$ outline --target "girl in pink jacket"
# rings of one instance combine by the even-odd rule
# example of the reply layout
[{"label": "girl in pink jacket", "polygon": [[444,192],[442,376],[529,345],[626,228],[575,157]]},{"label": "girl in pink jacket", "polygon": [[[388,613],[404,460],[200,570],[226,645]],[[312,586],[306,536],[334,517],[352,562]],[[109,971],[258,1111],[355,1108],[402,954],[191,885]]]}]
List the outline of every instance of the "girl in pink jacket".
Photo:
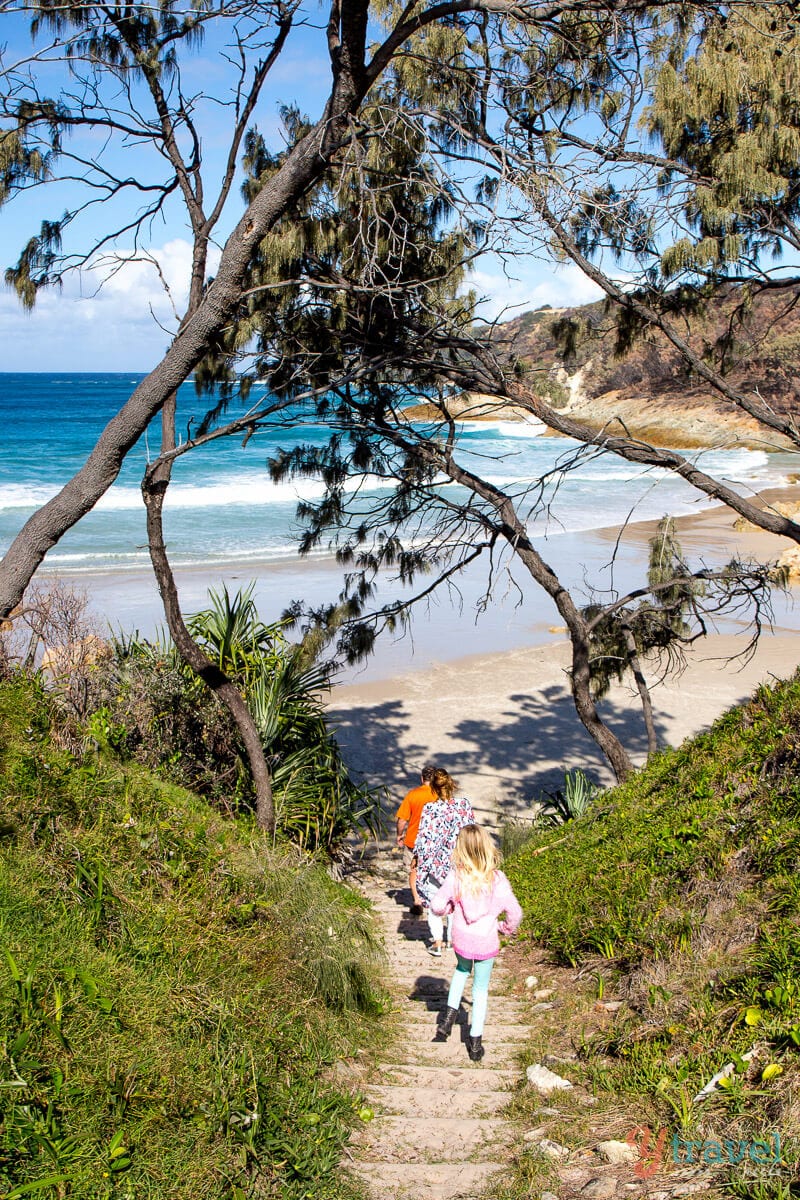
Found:
[{"label": "girl in pink jacket", "polygon": [[[437,1024],[437,1036],[444,1041],[449,1035],[456,1019],[467,978],[474,971],[470,1033],[466,1044],[471,1061],[479,1061],[483,1056],[482,1036],[488,1003],[488,990],[494,960],[500,949],[499,934],[512,935],[521,923],[522,910],[505,875],[497,868],[498,856],[489,835],[479,826],[469,823],[459,832],[447,877],[430,902],[430,911],[440,916],[453,912],[451,939],[458,960],[449,989],[446,1012],[441,1015]],[[506,919],[497,922],[503,912]]]}]

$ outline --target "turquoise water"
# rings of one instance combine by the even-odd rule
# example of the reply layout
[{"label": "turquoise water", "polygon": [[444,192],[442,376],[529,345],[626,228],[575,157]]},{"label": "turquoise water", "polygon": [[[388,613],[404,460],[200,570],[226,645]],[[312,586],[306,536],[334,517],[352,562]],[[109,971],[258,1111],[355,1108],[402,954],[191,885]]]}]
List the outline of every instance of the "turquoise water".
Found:
[{"label": "turquoise water", "polygon": [[[322,485],[313,480],[281,485],[270,482],[266,463],[271,454],[302,441],[322,442],[328,431],[315,425],[258,433],[243,449],[240,439],[227,439],[179,459],[167,500],[165,521],[172,558],[176,566],[288,562],[294,557],[299,526],[294,515],[298,499],[322,495]],[[490,426],[462,427],[459,444],[463,462],[518,495],[521,509],[529,514],[533,502],[525,497],[532,485],[541,486],[549,506],[530,517],[531,532],[549,539],[640,519],[696,512],[704,503],[690,487],[662,472],[644,470],[609,455],[585,458],[561,480],[556,468],[576,447],[566,440],[538,436],[536,427],[499,422]],[[28,516],[59,489],[84,461],[106,422],[127,399],[140,377],[129,374],[82,375],[0,374],[0,418],[4,435],[0,449],[0,554],[5,550]],[[147,565],[144,514],[139,485],[149,450],[159,447],[158,425],[128,455],[119,479],[95,509],[48,554],[44,569],[73,573],[120,571]],[[700,465],[748,492],[784,483],[796,465],[789,456],[739,449],[700,454]],[[189,383],[179,395],[179,431],[204,411]],[[387,495],[383,484],[374,479],[365,501]]]}]

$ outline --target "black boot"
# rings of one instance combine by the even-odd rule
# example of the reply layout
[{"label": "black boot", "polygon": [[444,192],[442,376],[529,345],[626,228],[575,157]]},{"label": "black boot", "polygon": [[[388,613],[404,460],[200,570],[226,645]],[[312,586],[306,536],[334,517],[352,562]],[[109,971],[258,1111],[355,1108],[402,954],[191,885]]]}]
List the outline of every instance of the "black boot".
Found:
[{"label": "black boot", "polygon": [[449,1037],[458,1014],[458,1008],[447,1007],[446,1011],[440,1015],[437,1024],[437,1037],[441,1040],[445,1040]]},{"label": "black boot", "polygon": [[475,1062],[479,1061],[483,1058],[485,1051],[482,1045],[482,1040],[481,1035],[475,1036],[469,1035],[467,1039],[467,1049],[470,1060]]}]

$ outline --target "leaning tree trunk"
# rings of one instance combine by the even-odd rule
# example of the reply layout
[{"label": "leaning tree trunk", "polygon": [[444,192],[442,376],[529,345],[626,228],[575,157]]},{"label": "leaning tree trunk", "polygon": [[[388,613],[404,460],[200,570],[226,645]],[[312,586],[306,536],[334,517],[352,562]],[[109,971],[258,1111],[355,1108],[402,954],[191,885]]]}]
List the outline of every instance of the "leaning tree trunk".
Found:
[{"label": "leaning tree trunk", "polygon": [[149,550],[170,633],[182,659],[215,694],[233,717],[244,745],[256,792],[256,813],[259,826],[271,833],[275,830],[275,817],[271,775],[259,734],[252,716],[239,690],[221,669],[209,659],[192,638],[182,616],[177,589],[163,538],[163,504],[170,477],[170,465],[162,459],[147,469],[141,485],[147,513],[147,526]]},{"label": "leaning tree trunk", "polygon": [[[453,481],[461,484],[490,504],[498,517],[497,532],[504,538],[538,585],[551,597],[568,629],[572,651],[571,688],[576,711],[585,728],[604,754],[612,769],[618,782],[625,780],[634,770],[633,764],[620,741],[599,716],[591,691],[590,656],[590,640],[586,623],[568,591],[534,547],[510,497],[495,485],[460,466],[449,454],[441,458],[433,448],[414,446],[415,452],[445,471]],[[383,430],[397,443],[403,443],[402,435],[387,425]]]},{"label": "leaning tree trunk", "polygon": [[[634,770],[633,763],[619,740],[600,717],[591,693],[590,647],[589,637],[585,622],[567,590],[559,585],[555,593],[547,587],[567,627],[572,651],[571,689],[577,714],[587,731],[602,751],[612,768],[618,782],[624,781]],[[530,554],[520,555],[533,575]],[[557,583],[557,579],[548,566],[540,559],[541,564]]]},{"label": "leaning tree trunk", "polygon": [[629,626],[623,626],[623,632],[628,652],[629,662],[639,692],[647,734],[648,744],[648,759],[656,753],[658,747],[651,699],[649,689],[643,673],[633,633]]}]

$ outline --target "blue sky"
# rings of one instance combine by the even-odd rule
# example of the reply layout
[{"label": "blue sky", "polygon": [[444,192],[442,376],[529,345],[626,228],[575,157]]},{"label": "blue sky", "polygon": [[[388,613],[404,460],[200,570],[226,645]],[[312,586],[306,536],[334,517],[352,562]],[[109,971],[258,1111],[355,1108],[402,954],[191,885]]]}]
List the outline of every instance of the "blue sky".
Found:
[{"label": "blue sky", "polygon": [[[70,273],[61,288],[41,293],[33,313],[23,311],[13,291],[0,284],[0,371],[147,371],[161,359],[186,296],[190,258],[188,230],[180,202],[176,200],[149,227],[142,247],[153,261],[135,260],[132,236],[121,236],[115,251],[125,262],[96,261],[88,270]],[[483,309],[486,316],[511,315],[546,303],[556,307],[595,299],[599,291],[572,266],[557,268],[519,254],[510,268],[488,254],[477,265],[471,285],[486,299]],[[313,119],[319,115],[328,91],[330,75],[320,8],[313,6],[308,24],[294,31],[258,104],[255,123],[273,146],[280,145],[280,105],[292,102]],[[221,104],[231,92],[232,68],[225,60],[223,38],[209,39],[187,59],[183,74],[185,91],[205,91],[201,122],[207,195],[213,193],[227,149],[228,110]],[[38,232],[41,219],[59,217],[66,207],[77,204],[77,185],[56,182],[17,197],[0,210],[0,268],[12,265],[28,238]],[[105,154],[115,169],[141,180],[159,179],[164,169],[151,153],[134,147],[110,148],[98,130],[71,141],[69,146],[90,160]],[[127,195],[122,202],[105,202],[74,225],[74,246],[81,246],[98,226],[113,228],[131,217],[135,207]],[[32,53],[26,17],[6,12],[0,20],[0,33],[7,65]],[[62,68],[39,61],[32,69],[43,92],[54,95],[65,82]],[[239,218],[243,207],[236,188],[218,229],[220,242]]]}]

